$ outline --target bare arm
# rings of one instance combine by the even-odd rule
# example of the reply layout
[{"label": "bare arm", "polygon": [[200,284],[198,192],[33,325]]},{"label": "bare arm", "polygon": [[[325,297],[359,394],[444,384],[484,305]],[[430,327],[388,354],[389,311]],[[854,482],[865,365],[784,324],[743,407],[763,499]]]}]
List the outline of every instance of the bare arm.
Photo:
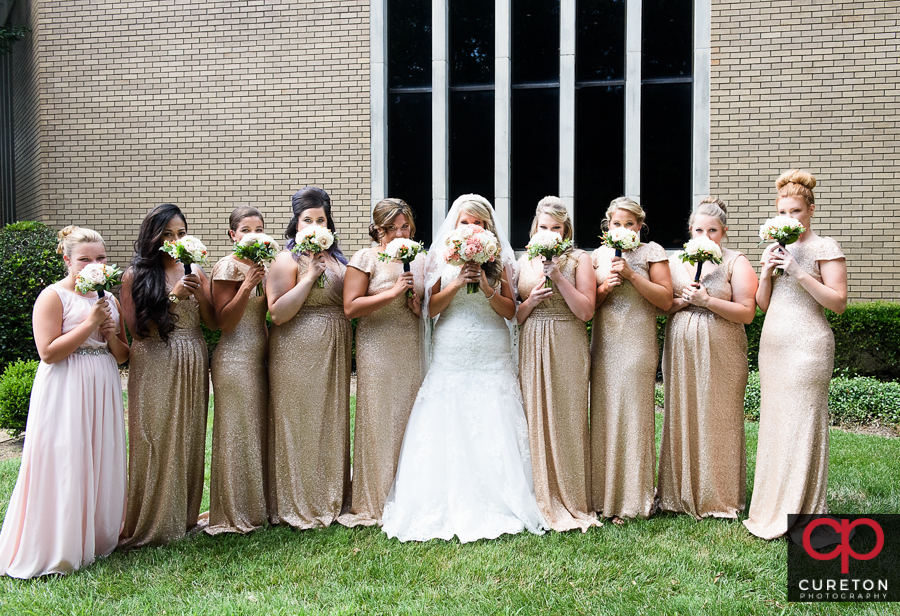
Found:
[{"label": "bare arm", "polygon": [[267,293],[269,310],[273,323],[280,325],[288,321],[295,316],[305,302],[312,287],[316,282],[319,275],[324,272],[326,266],[324,253],[317,253],[311,260],[306,274],[298,283],[297,279],[297,264],[290,252],[284,250],[278,257],[270,270],[267,282]]},{"label": "bare arm", "polygon": [[549,276],[575,316],[585,322],[593,318],[596,296],[596,278],[589,254],[583,253],[579,256],[575,282],[575,286],[561,273],[556,263],[549,261],[544,262],[544,268],[545,276]]},{"label": "bare arm", "polygon": [[371,296],[366,295],[370,279],[369,274],[348,265],[344,280],[344,313],[349,319],[366,316],[391,303],[398,297],[404,294],[406,290],[412,290],[413,275],[410,271],[402,274],[391,288]]},{"label": "bare arm", "polygon": [[[100,328],[100,332],[106,339],[110,351],[117,363],[121,364],[127,360],[130,354],[130,350],[126,337],[124,323],[122,323],[118,326],[110,316]],[[116,304],[120,316],[122,313],[122,309],[115,297],[109,294],[109,298]]]},{"label": "bare arm", "polygon": [[772,292],[773,273],[775,268],[774,259],[771,253],[780,245],[776,244],[771,244],[765,249],[761,259],[761,271],[757,291],[755,297],[757,305],[763,312],[767,312]]},{"label": "bare arm", "polygon": [[204,325],[211,330],[215,330],[219,328],[215,307],[212,300],[209,280],[201,268],[197,265],[193,274],[184,278],[196,277],[199,284],[195,287],[187,287],[191,294],[198,302],[201,319]]},{"label": "bare arm", "polygon": [[265,268],[254,264],[247,273],[243,281],[212,280],[212,299],[215,307],[218,323],[223,332],[233,332],[242,318],[254,289],[263,279],[265,272]]},{"label": "bare arm", "polygon": [[727,320],[737,323],[749,324],[754,319],[756,306],[755,297],[757,289],[757,279],[752,267],[747,259],[742,256],[736,258],[731,278],[732,290],[732,300],[726,300],[710,296],[703,285],[695,286],[685,292],[691,299],[684,298],[691,304],[705,307]]},{"label": "bare arm", "polygon": [[649,264],[649,279],[642,276],[630,268],[626,262],[622,259],[624,266],[621,271],[622,277],[629,281],[644,298],[658,309],[664,311],[670,309],[673,296],[671,274],[668,261],[653,262]]},{"label": "bare arm", "polygon": [[100,299],[91,307],[85,320],[67,333],[62,334],[63,316],[63,307],[61,299],[54,290],[46,289],[39,296],[33,309],[33,333],[39,356],[44,363],[51,364],[64,360],[85,342],[92,332],[98,329],[111,315],[108,303],[110,295]]}]

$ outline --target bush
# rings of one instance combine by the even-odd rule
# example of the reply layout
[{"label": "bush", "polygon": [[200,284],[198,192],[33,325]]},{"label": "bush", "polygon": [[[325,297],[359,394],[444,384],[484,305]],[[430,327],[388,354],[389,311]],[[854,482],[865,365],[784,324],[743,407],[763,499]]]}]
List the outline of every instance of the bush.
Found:
[{"label": "bush", "polygon": [[[851,425],[874,424],[900,426],[900,383],[892,382],[883,382],[871,377],[836,377],[831,380],[829,387],[829,421],[831,425]],[[759,372],[751,372],[745,394],[744,403],[745,416],[748,420],[759,421],[760,393]]]},{"label": "bush", "polygon": [[35,360],[20,360],[8,365],[0,378],[0,429],[4,429],[13,436],[17,436],[25,431],[32,388],[39,362]]},{"label": "bush", "polygon": [[884,301],[851,303],[842,315],[826,310],[826,314],[835,336],[835,373],[862,376],[873,376],[881,379],[900,380],[900,303]]},{"label": "bush", "polygon": [[26,221],[8,224],[0,230],[0,303],[3,308],[3,318],[0,322],[0,369],[18,359],[39,359],[33,338],[31,319],[34,304],[41,291],[50,284],[63,278],[67,273],[63,260],[56,252],[57,240],[56,233],[42,223]]}]

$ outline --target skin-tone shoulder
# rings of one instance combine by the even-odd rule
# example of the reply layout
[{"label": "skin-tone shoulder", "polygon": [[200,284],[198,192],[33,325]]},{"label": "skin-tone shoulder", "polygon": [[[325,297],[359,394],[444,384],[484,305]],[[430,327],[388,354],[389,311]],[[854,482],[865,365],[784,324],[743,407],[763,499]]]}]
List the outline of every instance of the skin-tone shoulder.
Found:
[{"label": "skin-tone shoulder", "polygon": [[[212,298],[220,328],[226,333],[234,331],[243,316],[252,294],[257,285],[262,281],[265,275],[264,267],[248,261],[243,261],[249,268],[243,281],[213,280],[212,285]],[[262,219],[257,216],[249,216],[238,221],[238,229],[228,231],[232,241],[236,242],[249,233],[264,233],[264,227]],[[235,259],[233,254],[226,258]]]}]

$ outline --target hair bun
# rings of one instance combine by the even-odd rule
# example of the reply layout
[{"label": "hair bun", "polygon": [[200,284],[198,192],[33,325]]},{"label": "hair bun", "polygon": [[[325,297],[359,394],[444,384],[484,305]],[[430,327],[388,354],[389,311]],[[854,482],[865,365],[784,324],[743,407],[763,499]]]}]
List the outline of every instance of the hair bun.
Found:
[{"label": "hair bun", "polygon": [[783,186],[790,183],[800,184],[811,191],[814,189],[817,183],[815,177],[808,172],[797,169],[792,169],[784,172],[776,181],[776,190],[780,191]]},{"label": "hair bun", "polygon": [[74,225],[69,225],[60,230],[57,234],[57,237],[59,241],[56,250],[57,254],[65,254],[64,242],[65,238],[70,235],[78,229],[78,227]]},{"label": "hair bun", "polygon": [[700,201],[700,204],[715,204],[725,213],[727,213],[727,206],[725,202],[718,198],[713,196],[707,196]]}]

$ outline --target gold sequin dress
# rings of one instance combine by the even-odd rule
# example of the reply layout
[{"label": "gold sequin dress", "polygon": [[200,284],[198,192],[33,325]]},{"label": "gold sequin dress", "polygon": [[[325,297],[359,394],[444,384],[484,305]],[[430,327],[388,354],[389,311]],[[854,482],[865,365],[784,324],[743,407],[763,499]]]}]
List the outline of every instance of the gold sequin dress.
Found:
[{"label": "gold sequin dress", "polygon": [[[210,488],[210,512],[207,533],[235,532],[246,533],[263,526],[267,519],[266,497],[267,489],[267,435],[268,375],[266,363],[267,335],[266,318],[267,300],[254,289],[239,323],[232,332],[223,332],[211,360],[211,372],[214,394],[214,408]],[[212,270],[211,280],[242,282],[251,267],[229,255],[218,262]]]},{"label": "gold sequin dress", "polygon": [[[393,482],[406,425],[422,380],[420,364],[420,318],[408,307],[405,292],[389,304],[358,320],[356,336],[357,396],[353,450],[353,473],[351,505],[349,511],[340,517],[339,522],[348,526],[380,524],[384,505]],[[403,264],[399,262],[380,262],[377,257],[380,248],[366,248],[355,253],[348,265],[369,276],[367,295],[375,295],[391,288],[403,272]],[[424,295],[422,286],[424,257],[411,263],[416,290],[420,298]]]},{"label": "gold sequin dress", "polygon": [[[704,307],[689,305],[668,318],[663,358],[665,389],[665,417],[662,437],[657,491],[661,510],[687,513],[698,519],[705,517],[735,518],[745,508],[746,466],[743,403],[748,376],[747,341],[744,325],[727,320]],[[736,259],[743,256],[738,252],[723,248],[723,262],[719,265],[705,262],[701,281],[710,296],[732,301],[731,277]],[[676,255],[670,259],[674,295],[679,297],[695,278]]]},{"label": "gold sequin dress", "polygon": [[[821,305],[790,275],[774,276],[770,302],[761,335],[759,353],[761,393],[759,433],[754,484],[748,519],[744,523],[751,533],[765,539],[778,538],[787,531],[787,514],[827,514],[827,493],[829,442],[828,421],[828,389],[833,370],[834,338]],[[804,242],[788,245],[787,249],[799,265],[818,281],[822,282],[819,262],[845,258],[839,244],[831,238],[816,237]]]},{"label": "gold sequin dress", "polygon": [[[519,378],[528,424],[535,492],[539,507],[550,528],[560,532],[578,528],[585,532],[590,526],[599,524],[591,503],[590,435],[588,421],[588,385],[590,374],[590,345],[585,323],[575,316],[557,289],[554,294],[534,308],[520,330],[519,351]],[[518,296],[525,300],[535,287],[544,285],[543,272],[525,255],[519,261]],[[579,258],[585,251],[575,250],[560,259],[559,268],[564,277],[574,285]]]},{"label": "gold sequin dress", "polygon": [[199,303],[191,296],[169,307],[177,318],[174,329],[165,343],[153,329],[149,338],[134,341],[131,347],[128,386],[128,440],[129,444],[128,485],[126,518],[120,540],[120,547],[130,548],[167,543],[180,538],[197,525],[204,484],[205,444],[209,391],[208,350],[201,331]]},{"label": "gold sequin dress", "polygon": [[[300,529],[327,527],[338,518],[350,495],[350,453],[349,408],[352,333],[350,323],[343,313],[343,281],[346,265],[340,264],[339,274],[326,267],[324,289],[314,283],[304,304],[293,318],[284,324],[271,326],[269,343],[269,445],[270,489],[275,508],[269,513],[272,524],[285,523]],[[303,255],[298,263],[297,282],[306,274],[309,258]]]},{"label": "gold sequin dress", "polygon": [[[654,501],[655,445],[655,413],[654,396],[656,371],[659,353],[656,336],[656,309],[626,280],[614,288],[597,308],[593,319],[591,355],[591,448],[593,509],[608,517],[648,518]],[[650,242],[630,251],[623,252],[623,257],[635,273],[648,279],[651,263],[668,260],[665,250],[656,243]],[[614,249],[602,247],[593,252],[592,259],[598,284],[604,282],[609,274]]]}]

